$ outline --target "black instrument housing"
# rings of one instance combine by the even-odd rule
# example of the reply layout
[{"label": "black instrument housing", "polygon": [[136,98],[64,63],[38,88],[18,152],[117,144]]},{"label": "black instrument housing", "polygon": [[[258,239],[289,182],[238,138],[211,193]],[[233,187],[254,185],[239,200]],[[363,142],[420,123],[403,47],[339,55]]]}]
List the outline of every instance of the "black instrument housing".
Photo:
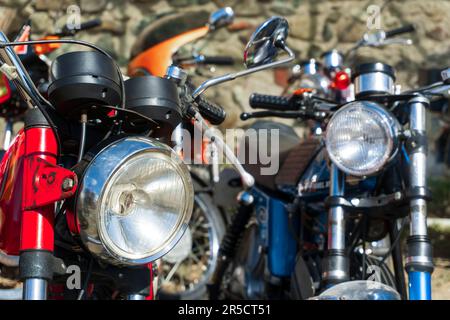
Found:
[{"label": "black instrument housing", "polygon": [[[152,136],[160,137],[170,135],[172,131],[182,120],[182,112],[181,110],[178,89],[175,83],[168,79],[152,76],[144,76],[129,79],[125,81],[126,103],[126,108],[152,119],[158,123],[158,127],[154,131]],[[147,123],[140,120],[140,118],[129,116],[127,123],[123,123],[125,131],[143,132],[149,129]]]},{"label": "black instrument housing", "polygon": [[116,67],[113,61],[107,56],[95,51],[77,51],[64,54],[55,59],[50,69],[50,82],[48,88],[48,99],[62,116],[69,119],[78,119],[82,112],[87,112],[90,119],[105,117],[109,111],[105,108],[96,108],[93,106],[115,106],[119,104],[121,100],[120,78]]}]

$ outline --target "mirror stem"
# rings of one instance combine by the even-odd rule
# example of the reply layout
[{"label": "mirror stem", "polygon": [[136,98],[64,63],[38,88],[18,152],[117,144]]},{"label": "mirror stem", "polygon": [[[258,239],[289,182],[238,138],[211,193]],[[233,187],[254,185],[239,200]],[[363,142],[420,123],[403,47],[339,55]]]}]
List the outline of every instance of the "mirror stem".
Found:
[{"label": "mirror stem", "polygon": [[257,72],[268,69],[277,67],[293,61],[294,59],[294,54],[292,50],[287,46],[283,46],[283,50],[288,53],[289,57],[285,59],[258,66],[248,69],[228,74],[214,78],[208,80],[204,82],[193,92],[192,96],[194,100],[205,91],[210,87],[248,75]]}]

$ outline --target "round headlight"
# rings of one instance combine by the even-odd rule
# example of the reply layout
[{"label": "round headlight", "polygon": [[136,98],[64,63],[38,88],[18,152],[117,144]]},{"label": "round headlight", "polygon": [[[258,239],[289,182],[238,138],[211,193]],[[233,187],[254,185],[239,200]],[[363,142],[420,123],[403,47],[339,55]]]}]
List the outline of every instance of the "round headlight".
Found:
[{"label": "round headlight", "polygon": [[397,151],[399,124],[396,118],[388,111],[381,106],[373,102],[365,101],[352,102],[342,107],[332,117],[327,127],[325,141],[327,150],[331,160],[339,168],[346,173],[356,176],[365,176],[374,174],[381,170],[386,163],[390,160]]},{"label": "round headlight", "polygon": [[134,265],[147,263],[159,258],[173,248],[186,230],[193,209],[193,188],[187,168],[170,148],[152,139],[140,137],[128,137],[112,143],[102,150],[88,163],[81,181],[76,209],[80,227],[80,235],[83,242],[94,255],[111,263]]}]

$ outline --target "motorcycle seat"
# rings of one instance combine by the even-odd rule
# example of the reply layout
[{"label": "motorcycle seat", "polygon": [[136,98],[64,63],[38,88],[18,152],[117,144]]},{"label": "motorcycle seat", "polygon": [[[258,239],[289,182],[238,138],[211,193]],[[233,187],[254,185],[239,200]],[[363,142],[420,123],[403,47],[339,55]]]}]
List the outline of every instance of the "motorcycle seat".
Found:
[{"label": "motorcycle seat", "polygon": [[[254,176],[256,184],[270,190],[276,191],[279,186],[291,186],[295,187],[310,162],[316,154],[320,147],[320,143],[319,139],[315,138],[300,139],[293,129],[287,125],[271,121],[258,121],[249,127],[256,130],[263,129],[279,129],[279,147],[276,154],[270,156],[271,160],[278,156],[279,162],[279,168],[274,174],[266,175],[262,173],[261,169],[270,165],[262,164],[259,158],[256,164],[249,163],[249,152],[258,153],[260,135],[257,135],[258,142],[251,143],[247,135],[241,143],[241,147],[245,148],[246,160],[243,165],[246,170]],[[270,135],[268,135],[267,149],[269,155],[270,147]]]},{"label": "motorcycle seat", "polygon": [[[263,152],[271,159],[275,159],[278,158],[279,167],[274,174],[262,174],[262,168],[268,168],[272,164],[262,163],[261,158],[258,156],[256,163],[251,163],[252,157],[249,155],[259,155],[260,149],[260,144],[261,134],[256,134],[256,141],[251,140],[250,135],[246,135],[241,141],[240,148],[244,148],[245,156],[245,160],[243,163],[244,168],[251,174],[253,175],[257,184],[271,190],[276,190],[276,176],[279,171],[279,169],[287,157],[290,150],[300,143],[300,139],[293,129],[290,126],[272,121],[262,120],[253,123],[249,128],[254,129],[258,132],[262,129],[268,129],[267,140],[267,152]],[[271,150],[271,139],[270,130],[273,129],[279,129],[279,143],[277,152],[274,155],[270,154]]]}]

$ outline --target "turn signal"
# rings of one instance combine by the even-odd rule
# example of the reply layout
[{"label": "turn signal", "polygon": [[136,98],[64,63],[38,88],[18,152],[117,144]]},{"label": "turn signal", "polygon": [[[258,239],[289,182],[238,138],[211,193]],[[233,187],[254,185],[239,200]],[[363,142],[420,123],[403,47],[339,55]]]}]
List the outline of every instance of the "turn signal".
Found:
[{"label": "turn signal", "polygon": [[350,77],[347,72],[343,71],[338,71],[340,72],[337,72],[331,85],[331,87],[340,90],[344,90],[348,88],[351,82]]}]

